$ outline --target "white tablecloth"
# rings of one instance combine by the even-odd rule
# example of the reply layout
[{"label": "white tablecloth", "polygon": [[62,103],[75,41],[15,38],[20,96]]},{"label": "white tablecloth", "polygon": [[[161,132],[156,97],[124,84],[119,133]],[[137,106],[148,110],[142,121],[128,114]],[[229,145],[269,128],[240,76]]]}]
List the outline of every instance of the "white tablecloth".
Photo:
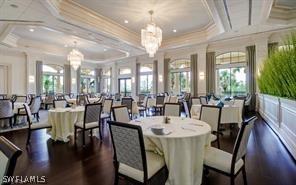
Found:
[{"label": "white tablecloth", "polygon": [[[169,171],[169,176],[166,184],[175,185],[197,185],[201,184],[202,180],[203,164],[204,150],[205,146],[210,143],[209,139],[210,133],[210,126],[204,122],[197,120],[187,118],[175,117],[171,117],[170,116],[171,120],[169,124],[163,124],[162,122],[164,117],[149,117],[131,121],[131,125],[132,124],[140,125],[142,127],[145,143],[146,150],[152,150],[164,156],[165,161]],[[153,134],[150,129],[154,124],[162,124],[164,125],[167,130],[172,131],[172,133],[168,135],[160,136]]]},{"label": "white tablecloth", "polygon": [[[221,118],[221,124],[232,123],[238,123],[239,126],[239,128],[242,122],[242,114],[239,107],[235,106],[224,105],[223,109],[222,107]],[[191,117],[199,118],[200,111],[201,107],[201,105],[192,105],[191,110]]]},{"label": "white tablecloth", "polygon": [[74,124],[79,121],[83,121],[84,117],[84,108],[83,106],[79,106],[74,109],[70,108],[62,108],[50,110],[48,112],[48,123],[52,125],[52,128],[50,133],[53,140],[58,140],[62,141],[67,142],[69,141],[68,136],[73,135],[74,133]]}]

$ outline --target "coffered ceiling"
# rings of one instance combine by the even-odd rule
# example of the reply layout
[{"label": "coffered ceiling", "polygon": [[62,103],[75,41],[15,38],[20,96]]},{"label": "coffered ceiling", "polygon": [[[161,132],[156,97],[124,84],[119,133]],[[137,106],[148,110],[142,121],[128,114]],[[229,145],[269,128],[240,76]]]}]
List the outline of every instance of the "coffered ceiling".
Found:
[{"label": "coffered ceiling", "polygon": [[[129,30],[139,34],[142,28],[144,28],[150,20],[150,16],[148,13],[149,9],[154,11],[153,18],[157,25],[161,27],[163,31],[163,38],[169,38],[179,36],[188,33],[204,29],[213,23],[212,17],[211,17],[209,12],[206,8],[204,4],[199,0],[181,0],[177,1],[167,0],[146,0],[142,1],[136,0],[101,0],[99,1],[73,0],[77,3],[87,8],[92,10],[101,15],[125,27]],[[129,23],[125,23],[126,20]],[[176,32],[172,31],[176,29]]]},{"label": "coffered ceiling", "polygon": [[[296,27],[296,1],[288,0],[0,0],[0,46],[26,51],[34,51],[65,57],[73,45],[74,40],[78,42],[78,47],[85,55],[87,61],[96,63],[117,60],[131,56],[145,55],[145,51],[141,44],[140,31],[149,21],[148,10],[154,10],[155,13],[153,17],[157,25],[163,29],[163,41],[159,51],[161,52],[171,48],[177,48],[250,34],[287,28]],[[33,33],[29,29],[34,29]]]}]

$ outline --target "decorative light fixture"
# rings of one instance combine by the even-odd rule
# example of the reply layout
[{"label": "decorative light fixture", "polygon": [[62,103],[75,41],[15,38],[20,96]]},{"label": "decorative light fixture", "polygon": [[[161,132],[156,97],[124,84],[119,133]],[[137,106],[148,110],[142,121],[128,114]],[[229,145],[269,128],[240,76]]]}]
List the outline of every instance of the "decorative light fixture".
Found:
[{"label": "decorative light fixture", "polygon": [[75,42],[74,40],[74,47],[70,53],[69,53],[67,57],[68,59],[69,62],[70,60],[70,65],[74,68],[75,72],[81,65],[81,63],[84,59],[84,55],[78,50],[76,46],[77,44],[76,40]]},{"label": "decorative light fixture", "polygon": [[146,51],[149,55],[149,57],[153,57],[160,46],[162,41],[162,30],[158,27],[157,27],[152,18],[153,12],[154,11],[150,10],[149,13],[151,16],[150,23],[147,24],[146,29],[142,29],[141,32],[141,43],[144,48],[145,46]]}]

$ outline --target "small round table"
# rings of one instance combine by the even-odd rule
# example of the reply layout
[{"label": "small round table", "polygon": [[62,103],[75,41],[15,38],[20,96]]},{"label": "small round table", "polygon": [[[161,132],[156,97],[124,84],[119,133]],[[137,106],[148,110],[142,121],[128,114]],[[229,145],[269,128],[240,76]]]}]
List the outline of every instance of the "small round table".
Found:
[{"label": "small round table", "polygon": [[61,108],[53,109],[48,111],[48,123],[52,125],[51,132],[50,132],[52,140],[59,140],[64,142],[68,142],[69,141],[68,136],[73,135],[74,133],[74,125],[76,122],[83,121],[84,117],[84,106],[79,106],[75,108]]},{"label": "small round table", "polygon": [[[165,161],[169,171],[169,176],[166,184],[177,185],[183,184],[198,185],[202,183],[203,162],[205,147],[210,144],[210,137],[211,127],[206,123],[195,119],[176,117],[170,117],[170,124],[164,124],[162,115],[155,117],[149,117],[133,120],[129,123],[141,126],[143,132],[146,150],[151,150],[164,156]],[[157,124],[162,124],[167,131],[168,135],[155,135],[150,128]]]}]

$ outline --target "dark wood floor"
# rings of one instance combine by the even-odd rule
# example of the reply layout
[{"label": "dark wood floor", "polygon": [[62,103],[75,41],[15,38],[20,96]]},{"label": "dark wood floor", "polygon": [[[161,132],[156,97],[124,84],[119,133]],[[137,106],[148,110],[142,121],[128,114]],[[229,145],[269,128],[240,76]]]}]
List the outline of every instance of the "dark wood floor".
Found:
[{"label": "dark wood floor", "polygon": [[[23,153],[19,160],[15,171],[15,175],[28,176],[33,175],[46,176],[48,184],[79,185],[87,184],[104,185],[109,185],[113,184],[114,172],[112,160],[112,149],[107,129],[104,129],[104,141],[102,142],[94,136],[92,140],[87,140],[87,145],[84,149],[79,141],[77,149],[74,147],[72,139],[69,143],[53,142],[47,134],[45,130],[36,131],[32,136],[31,145],[27,150],[25,146],[26,136],[26,130],[16,131],[2,134],[22,149]],[[246,163],[248,182],[249,185],[296,185],[296,164],[286,150],[282,144],[276,136],[265,123],[261,118],[256,123],[249,142]],[[229,178],[211,171],[205,183],[211,185],[224,185],[229,184]],[[221,148],[225,150],[231,152],[235,140],[235,136],[226,133],[222,138]],[[241,174],[236,178],[236,184],[243,184]],[[123,180],[120,184],[126,184]]]}]

